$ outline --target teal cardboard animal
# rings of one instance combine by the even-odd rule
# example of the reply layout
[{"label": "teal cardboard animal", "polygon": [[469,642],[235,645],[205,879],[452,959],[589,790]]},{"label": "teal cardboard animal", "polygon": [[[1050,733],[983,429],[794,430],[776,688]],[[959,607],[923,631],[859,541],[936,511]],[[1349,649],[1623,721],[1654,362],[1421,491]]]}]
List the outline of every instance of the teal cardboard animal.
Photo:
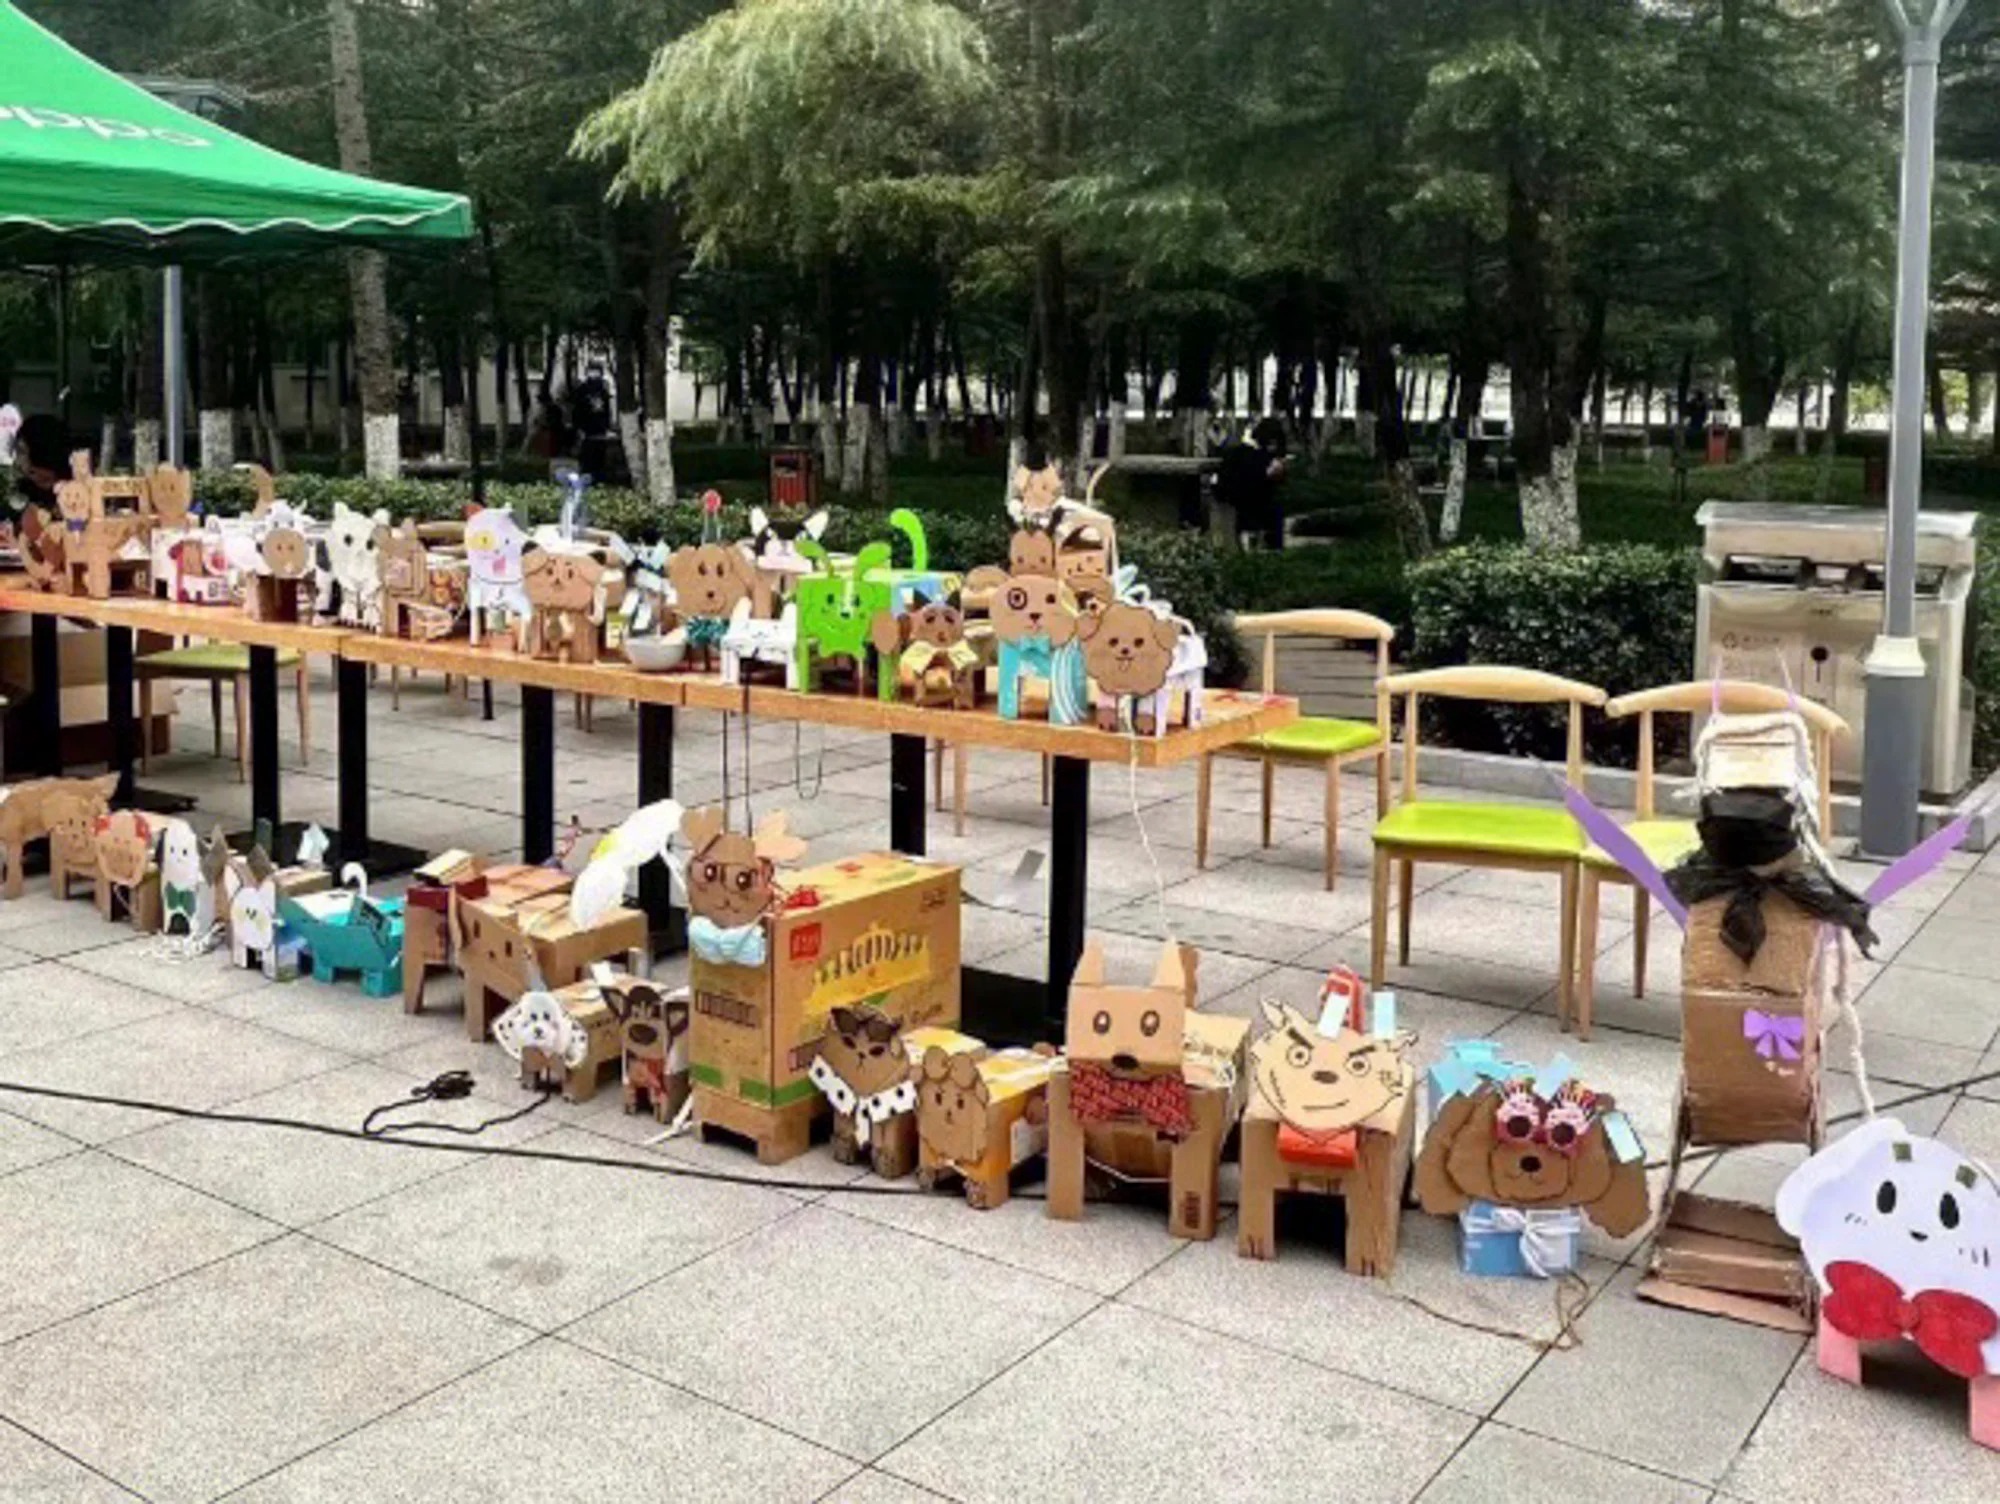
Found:
[{"label": "teal cardboard animal", "polygon": [[[401,995],[405,906],[401,899],[372,899],[366,894],[363,883],[340,890],[299,897],[279,896],[279,916],[286,927],[302,941],[309,955],[313,979],[330,984],[343,972],[358,972],[364,994],[374,997]],[[352,884],[358,869],[350,863],[342,877]]]},{"label": "teal cardboard animal", "polygon": [[870,625],[880,612],[902,613],[921,599],[942,598],[958,587],[958,576],[930,571],[927,539],[920,518],[900,507],[888,520],[909,542],[912,556],[909,568],[893,568],[893,544],[879,541],[868,544],[845,567],[836,567],[819,545],[800,539],[798,550],[813,560],[820,570],[797,581],[799,685],[806,690],[818,690],[821,666],[829,659],[847,659],[854,667],[857,693],[864,693],[872,662],[879,698],[894,699],[896,682],[893,663],[885,669],[870,642]]}]

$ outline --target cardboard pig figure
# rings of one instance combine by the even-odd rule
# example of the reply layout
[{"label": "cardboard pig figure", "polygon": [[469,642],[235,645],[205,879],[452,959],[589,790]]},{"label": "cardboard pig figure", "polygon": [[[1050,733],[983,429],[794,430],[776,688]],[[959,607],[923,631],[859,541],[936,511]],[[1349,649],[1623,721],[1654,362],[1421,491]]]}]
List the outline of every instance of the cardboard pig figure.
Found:
[{"label": "cardboard pig figure", "polygon": [[776,879],[778,863],[794,863],[805,855],[806,842],[788,834],[786,814],[777,811],[764,819],[754,836],[730,833],[720,807],[688,811],[680,827],[691,847],[686,876],[690,913],[687,942],[697,957],[714,964],[761,968],[769,958],[764,919],[780,899]]},{"label": "cardboard pig figure", "polygon": [[882,1178],[900,1178],[915,1166],[917,1088],[910,1078],[910,1063],[900,1022],[873,1007],[832,1008],[826,1031],[808,1074],[831,1105],[834,1116],[832,1148],[835,1160],[848,1165],[867,1161]]},{"label": "cardboard pig figure", "polygon": [[1911,1342],[1937,1366],[1970,1382],[1970,1436],[1984,1447],[2000,1449],[2000,1265],[1993,1256],[2000,1241],[2000,1193],[1990,1172],[1938,1141],[1912,1134],[1897,1119],[1877,1117],[1810,1158],[1787,1178],[1775,1199],[1778,1223],[1797,1239],[1821,1296],[1815,1358],[1822,1371],[1854,1385],[1862,1382],[1862,1344]]}]

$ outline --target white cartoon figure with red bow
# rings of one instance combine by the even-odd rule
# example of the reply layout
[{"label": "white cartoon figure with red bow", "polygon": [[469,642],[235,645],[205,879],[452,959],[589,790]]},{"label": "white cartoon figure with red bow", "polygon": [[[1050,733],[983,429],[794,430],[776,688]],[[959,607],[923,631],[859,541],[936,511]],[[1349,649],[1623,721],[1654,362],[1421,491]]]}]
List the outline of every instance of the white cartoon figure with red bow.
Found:
[{"label": "white cartoon figure with red bow", "polygon": [[1861,1343],[1909,1340],[1940,1367],[1972,1382],[1972,1435],[1985,1446],[2000,1447],[2000,1240],[2000,1192],[1990,1172],[1938,1141],[1912,1134],[1894,1118],[1875,1118],[1806,1161],[1780,1188],[1775,1207],[1779,1223],[1799,1241],[1821,1295],[1818,1361],[1823,1371],[1859,1383]]}]

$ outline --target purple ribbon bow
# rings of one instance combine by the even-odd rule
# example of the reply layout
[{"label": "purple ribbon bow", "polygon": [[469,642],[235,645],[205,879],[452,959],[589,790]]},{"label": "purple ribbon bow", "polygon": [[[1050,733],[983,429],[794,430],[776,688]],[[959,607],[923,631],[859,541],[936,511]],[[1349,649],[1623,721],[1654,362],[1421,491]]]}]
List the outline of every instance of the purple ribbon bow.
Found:
[{"label": "purple ribbon bow", "polygon": [[1767,1060],[1797,1061],[1801,1059],[1805,1022],[1802,1016],[1775,1015],[1754,1009],[1745,1011],[1742,1025],[1745,1038],[1752,1042],[1758,1055]]}]

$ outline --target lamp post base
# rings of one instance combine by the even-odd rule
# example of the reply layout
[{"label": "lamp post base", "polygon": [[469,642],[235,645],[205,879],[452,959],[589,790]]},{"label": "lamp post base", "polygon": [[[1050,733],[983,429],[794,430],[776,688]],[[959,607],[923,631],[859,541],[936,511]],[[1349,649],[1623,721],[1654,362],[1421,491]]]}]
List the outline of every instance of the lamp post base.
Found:
[{"label": "lamp post base", "polygon": [[1915,638],[1878,637],[1866,663],[1866,709],[1860,842],[1862,852],[1887,859],[1905,854],[1917,844],[1920,832],[1920,790],[1925,713],[1925,666]]}]

